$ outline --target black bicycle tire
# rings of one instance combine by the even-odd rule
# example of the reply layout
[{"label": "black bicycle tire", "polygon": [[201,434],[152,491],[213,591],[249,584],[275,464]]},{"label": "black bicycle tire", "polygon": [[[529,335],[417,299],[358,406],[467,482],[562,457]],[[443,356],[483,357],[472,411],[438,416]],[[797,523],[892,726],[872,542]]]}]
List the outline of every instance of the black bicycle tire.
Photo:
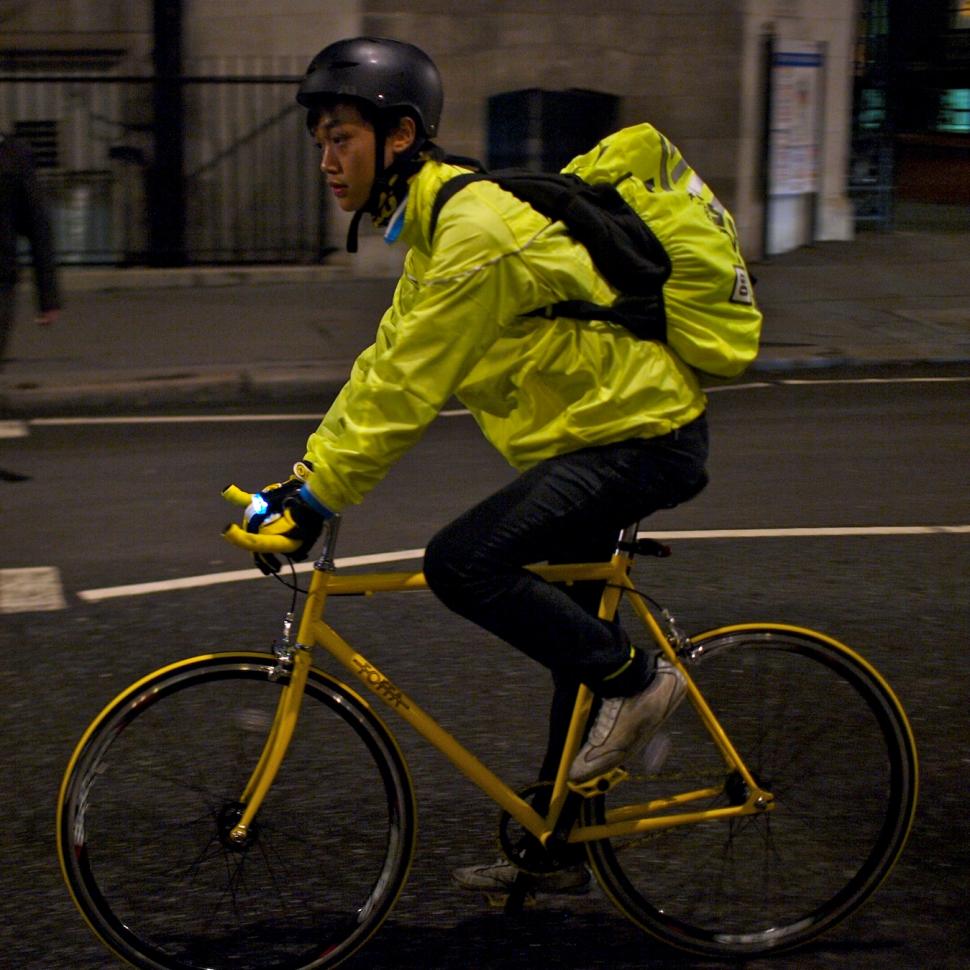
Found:
[{"label": "black bicycle tire", "polygon": [[[95,935],[118,956],[133,965],[154,970],[193,970],[208,963],[164,953],[156,944],[142,939],[113,912],[87,863],[86,829],[92,796],[97,797],[97,776],[116,736],[168,696],[198,685],[230,678],[249,682],[282,685],[287,679],[276,675],[277,660],[268,654],[228,653],[199,656],[159,669],[125,690],[96,717],[78,744],[63,780],[58,806],[57,835],[62,872],[76,904]],[[388,817],[386,852],[380,874],[355,920],[347,923],[346,939],[324,941],[305,948],[305,954],[292,961],[264,964],[282,970],[320,970],[336,966],[361,948],[386,919],[404,886],[413,858],[416,833],[416,803],[407,765],[392,735],[374,711],[352,689],[314,667],[310,669],[298,733],[314,700],[347,725],[362,742],[360,755],[369,753],[384,788]]]},{"label": "black bicycle tire", "polygon": [[[590,864],[604,891],[621,912],[652,937],[679,950],[703,956],[739,959],[794,949],[821,935],[856,911],[882,883],[903,851],[915,814],[918,789],[918,768],[915,744],[906,714],[890,687],[868,663],[843,644],[814,631],[780,625],[752,624],[711,631],[694,638],[698,675],[703,673],[705,663],[729,650],[747,645],[786,651],[818,661],[851,686],[871,714],[885,745],[889,787],[885,800],[885,814],[872,845],[856,872],[832,897],[781,926],[767,923],[742,931],[719,932],[717,927],[693,925],[677,913],[678,906],[694,905],[668,898],[650,902],[651,887],[633,885],[609,839],[589,844]],[[588,800],[584,806],[584,824],[601,824],[613,795]],[[770,824],[775,812],[749,817],[748,825]],[[686,831],[687,827],[659,833],[657,846],[672,834]],[[761,835],[768,856],[772,836]],[[624,785],[618,786],[614,797],[622,802]],[[754,751],[741,750],[742,758],[755,757]],[[696,716],[688,702],[681,709],[690,709],[689,716]],[[749,765],[757,776],[758,764]],[[725,849],[730,836],[724,835]]]}]

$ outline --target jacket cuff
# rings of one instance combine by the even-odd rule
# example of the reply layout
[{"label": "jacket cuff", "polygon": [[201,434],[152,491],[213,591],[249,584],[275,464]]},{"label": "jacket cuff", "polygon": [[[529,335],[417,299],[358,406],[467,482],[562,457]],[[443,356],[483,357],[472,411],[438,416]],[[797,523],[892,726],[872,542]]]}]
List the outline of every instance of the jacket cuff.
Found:
[{"label": "jacket cuff", "polygon": [[324,519],[332,518],[335,513],[321,502],[310,489],[307,484],[303,484],[299,490],[299,496],[306,504]]}]

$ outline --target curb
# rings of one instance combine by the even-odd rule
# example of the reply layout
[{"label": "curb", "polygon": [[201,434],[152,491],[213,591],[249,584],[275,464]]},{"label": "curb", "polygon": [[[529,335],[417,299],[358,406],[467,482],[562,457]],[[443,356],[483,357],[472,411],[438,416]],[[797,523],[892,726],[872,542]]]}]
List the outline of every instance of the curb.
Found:
[{"label": "curb", "polygon": [[80,267],[60,266],[59,277],[63,292],[107,292],[149,289],[186,289],[195,287],[252,286],[282,283],[321,283],[352,280],[398,279],[400,267],[390,268],[387,254],[382,252],[383,259],[356,259],[343,252],[334,252],[328,256],[325,263],[301,265],[293,264],[227,264],[219,266],[148,267]]},{"label": "curb", "polygon": [[209,407],[251,406],[286,403],[322,406],[339,392],[349,372],[348,364],[346,368],[325,367],[312,376],[295,377],[274,371],[266,372],[243,370],[205,373],[153,374],[110,381],[85,380],[60,384],[25,381],[0,389],[0,409],[4,414],[21,417],[60,414],[119,414],[168,407],[204,406]]},{"label": "curb", "polygon": [[119,270],[90,268],[61,270],[61,284],[64,292],[105,292],[131,290],[257,285],[280,283],[312,283],[329,282],[346,278],[347,268],[335,265],[292,266],[269,265],[248,267],[240,266],[177,268],[147,268],[135,267]]}]

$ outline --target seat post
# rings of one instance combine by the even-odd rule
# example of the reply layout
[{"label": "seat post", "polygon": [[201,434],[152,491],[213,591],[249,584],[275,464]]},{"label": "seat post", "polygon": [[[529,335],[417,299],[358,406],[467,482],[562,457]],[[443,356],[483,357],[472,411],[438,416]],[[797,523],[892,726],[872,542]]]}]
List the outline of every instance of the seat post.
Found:
[{"label": "seat post", "polygon": [[639,520],[621,530],[619,534],[617,542],[616,553],[629,548],[636,540],[639,527]]}]

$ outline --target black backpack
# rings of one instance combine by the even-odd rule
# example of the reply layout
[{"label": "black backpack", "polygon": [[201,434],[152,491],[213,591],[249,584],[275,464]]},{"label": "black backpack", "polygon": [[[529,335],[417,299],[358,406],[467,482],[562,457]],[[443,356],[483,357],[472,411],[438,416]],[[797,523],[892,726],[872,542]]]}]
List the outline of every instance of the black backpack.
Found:
[{"label": "black backpack", "polygon": [[671,274],[671,262],[663,246],[641,217],[628,205],[613,185],[606,182],[590,184],[575,175],[514,170],[504,170],[496,172],[475,171],[453,177],[441,186],[433,204],[430,220],[429,238],[433,238],[441,208],[457,193],[473,181],[492,181],[551,220],[564,222],[571,236],[585,247],[600,274],[621,295],[609,306],[579,300],[563,301],[536,311],[529,315],[606,321],[623,325],[640,338],[666,342],[666,320],[663,303],[663,286]]}]

